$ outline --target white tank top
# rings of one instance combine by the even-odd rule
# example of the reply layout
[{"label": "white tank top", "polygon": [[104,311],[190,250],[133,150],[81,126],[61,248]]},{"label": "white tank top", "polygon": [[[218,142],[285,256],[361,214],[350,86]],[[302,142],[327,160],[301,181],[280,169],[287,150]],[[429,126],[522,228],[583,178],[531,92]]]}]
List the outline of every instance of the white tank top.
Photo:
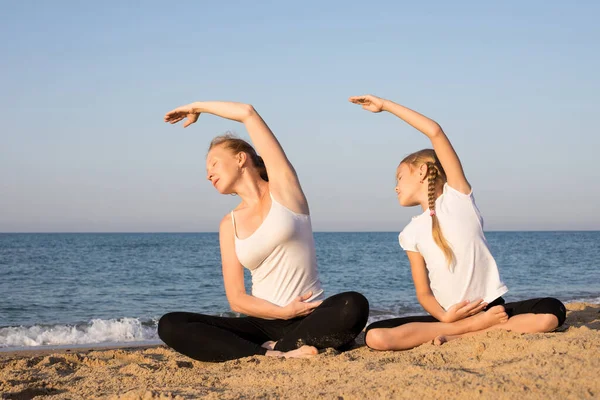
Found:
[{"label": "white tank top", "polygon": [[282,307],[287,305],[298,296],[312,291],[312,295],[308,302],[324,299],[324,292],[318,277],[315,247],[310,216],[293,212],[275,200],[270,193],[272,204],[269,212],[263,222],[252,235],[245,239],[239,239],[236,233],[235,220],[233,210],[231,214],[235,239],[235,249],[238,259],[243,266],[250,270],[252,278],[252,295],[270,302]]}]

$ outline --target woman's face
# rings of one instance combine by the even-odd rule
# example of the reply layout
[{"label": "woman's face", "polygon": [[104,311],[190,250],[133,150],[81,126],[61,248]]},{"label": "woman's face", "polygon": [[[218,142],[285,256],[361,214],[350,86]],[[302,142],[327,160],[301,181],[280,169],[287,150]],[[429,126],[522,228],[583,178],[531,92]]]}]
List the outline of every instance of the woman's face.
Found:
[{"label": "woman's face", "polygon": [[228,149],[223,146],[214,146],[209,152],[206,159],[207,178],[217,190],[222,194],[230,194],[235,192],[234,189],[235,184],[241,173],[241,169],[240,158],[235,155]]}]

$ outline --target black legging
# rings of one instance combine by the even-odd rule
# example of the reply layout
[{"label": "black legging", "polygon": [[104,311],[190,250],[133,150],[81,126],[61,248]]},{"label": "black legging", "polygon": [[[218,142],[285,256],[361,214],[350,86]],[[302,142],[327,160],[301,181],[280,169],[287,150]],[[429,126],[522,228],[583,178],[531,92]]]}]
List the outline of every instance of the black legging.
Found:
[{"label": "black legging", "polygon": [[267,350],[260,345],[268,341],[278,341],[274,349],[283,352],[293,350],[305,345],[310,345],[320,349],[331,347],[339,348],[352,342],[365,326],[368,318],[369,306],[367,299],[358,292],[346,292],[329,297],[308,316],[287,320],[276,319],[270,320],[253,317],[221,317],[185,312],[168,313],[161,318],[158,325],[158,334],[162,341],[175,350],[196,360],[216,362],[256,355],[264,355]]},{"label": "black legging", "polygon": [[[556,316],[558,320],[558,326],[560,326],[565,322],[566,316],[566,309],[563,303],[554,298],[539,298],[516,302],[506,303],[501,296],[487,306],[486,310],[496,305],[503,305],[509,318],[517,315],[530,313],[537,314],[552,314]],[[440,322],[430,314],[426,316],[413,316],[384,320],[373,323],[367,327],[366,332],[372,329],[387,328],[394,328],[408,323],[419,322]]]}]

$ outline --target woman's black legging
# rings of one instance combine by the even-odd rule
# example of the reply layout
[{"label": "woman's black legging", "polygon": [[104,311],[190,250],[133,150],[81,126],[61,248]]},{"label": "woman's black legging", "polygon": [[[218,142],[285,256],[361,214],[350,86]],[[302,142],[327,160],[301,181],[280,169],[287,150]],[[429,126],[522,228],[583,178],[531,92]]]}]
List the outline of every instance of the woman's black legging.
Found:
[{"label": "woman's black legging", "polygon": [[223,361],[255,355],[264,355],[267,350],[260,345],[268,341],[277,341],[275,350],[284,352],[296,349],[306,344],[321,349],[330,347],[339,348],[352,342],[365,326],[369,312],[368,300],[362,294],[355,292],[344,292],[328,298],[308,316],[287,320],[270,320],[252,317],[221,317],[185,312],[168,313],[161,318],[158,325],[158,334],[162,341],[175,350],[196,360],[214,362]]},{"label": "woman's black legging", "polygon": [[[558,320],[558,326],[560,326],[565,322],[566,316],[566,309],[563,303],[557,299],[553,298],[540,298],[532,299],[516,302],[506,303],[501,296],[487,306],[486,310],[496,305],[503,305],[509,318],[517,315],[530,313],[537,314],[552,314],[556,316]],[[372,329],[385,328],[394,328],[408,323],[419,322],[440,322],[430,314],[426,316],[412,316],[379,321],[371,324],[367,327],[366,332]]]}]

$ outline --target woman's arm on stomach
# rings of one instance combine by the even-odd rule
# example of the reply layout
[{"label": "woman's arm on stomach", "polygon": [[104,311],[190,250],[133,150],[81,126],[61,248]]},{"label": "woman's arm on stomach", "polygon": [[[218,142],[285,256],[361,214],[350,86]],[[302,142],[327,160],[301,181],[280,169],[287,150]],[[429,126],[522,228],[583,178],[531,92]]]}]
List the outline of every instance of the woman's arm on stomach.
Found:
[{"label": "woman's arm on stomach", "polygon": [[278,319],[283,318],[282,312],[282,308],[265,300],[257,298],[246,293],[244,283],[244,274],[243,267],[237,258],[235,252],[233,230],[231,216],[227,215],[222,220],[220,226],[220,242],[222,265],[222,270],[226,295],[231,308],[234,312],[238,312],[247,315],[261,318],[274,319]]},{"label": "woman's arm on stomach", "polygon": [[222,219],[220,226],[220,243],[224,284],[227,298],[232,310],[253,317],[269,319],[289,319],[308,315],[317,307],[321,304],[322,301],[306,303],[304,301],[310,298],[313,293],[310,292],[299,296],[285,307],[281,307],[270,302],[247,294],[245,290],[243,267],[239,261],[235,252],[235,247],[233,227],[230,214]]}]

